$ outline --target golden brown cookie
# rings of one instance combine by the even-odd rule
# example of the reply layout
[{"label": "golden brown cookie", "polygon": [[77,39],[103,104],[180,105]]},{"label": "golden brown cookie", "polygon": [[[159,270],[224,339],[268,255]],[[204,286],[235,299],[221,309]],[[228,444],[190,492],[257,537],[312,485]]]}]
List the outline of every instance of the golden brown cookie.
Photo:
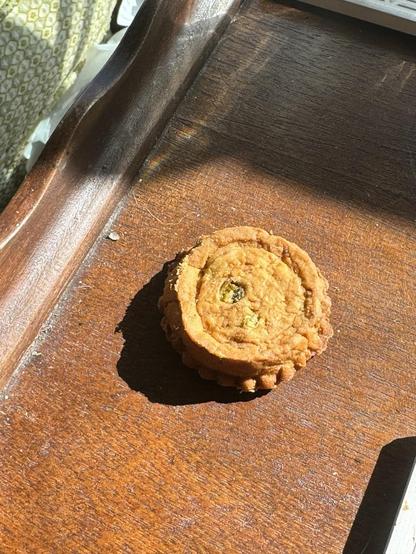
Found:
[{"label": "golden brown cookie", "polygon": [[163,313],[162,324],[168,339],[181,354],[184,364],[197,369],[203,378],[216,380],[220,385],[237,387],[244,391],[274,388],[277,382],[290,380],[298,369],[304,367],[309,359],[325,349],[332,332],[329,320],[331,302],[327,294],[328,284],[307,253],[293,243],[260,229],[251,227],[235,227],[221,230],[202,238],[198,244],[183,256],[170,269],[159,304]]}]

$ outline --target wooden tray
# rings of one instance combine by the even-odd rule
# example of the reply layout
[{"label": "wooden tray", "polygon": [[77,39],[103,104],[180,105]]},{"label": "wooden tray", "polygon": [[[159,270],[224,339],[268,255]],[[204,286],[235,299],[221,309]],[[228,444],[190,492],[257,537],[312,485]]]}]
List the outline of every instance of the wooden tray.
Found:
[{"label": "wooden tray", "polygon": [[[416,51],[414,38],[291,2],[248,0],[238,12],[239,1],[186,2],[148,1],[121,48],[57,132],[37,166],[0,219],[3,246],[0,256],[2,398],[1,547],[2,552],[139,552],[322,553],[379,551],[387,536],[411,456],[416,453],[414,368],[415,252]],[[335,334],[328,351],[292,381],[272,393],[252,398],[204,382],[182,365],[161,334],[156,302],[162,288],[164,263],[205,232],[234,224],[256,224],[294,240],[311,254],[330,281]],[[105,238],[112,229],[121,236],[117,242]]]}]

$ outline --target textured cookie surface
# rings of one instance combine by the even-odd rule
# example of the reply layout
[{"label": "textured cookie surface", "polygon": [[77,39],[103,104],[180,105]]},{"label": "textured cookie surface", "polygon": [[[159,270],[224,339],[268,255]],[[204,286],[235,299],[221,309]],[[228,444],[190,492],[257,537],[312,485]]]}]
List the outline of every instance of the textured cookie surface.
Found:
[{"label": "textured cookie surface", "polygon": [[329,322],[330,300],[327,294],[328,284],[308,255],[296,245],[263,230],[251,227],[235,227],[222,230],[205,237],[170,269],[159,304],[164,314],[162,325],[170,342],[181,354],[185,364],[199,370],[201,377],[217,380],[220,384],[238,387],[246,391],[273,388],[278,381],[291,379],[297,369],[302,368],[312,356],[323,351],[332,332]]}]

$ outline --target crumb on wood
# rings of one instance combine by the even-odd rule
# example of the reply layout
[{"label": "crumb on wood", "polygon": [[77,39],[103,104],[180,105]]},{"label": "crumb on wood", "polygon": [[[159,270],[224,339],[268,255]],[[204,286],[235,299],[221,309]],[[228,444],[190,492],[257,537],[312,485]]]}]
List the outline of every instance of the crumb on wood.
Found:
[{"label": "crumb on wood", "polygon": [[120,235],[116,232],[115,231],[111,231],[106,237],[112,241],[118,241],[120,239]]}]

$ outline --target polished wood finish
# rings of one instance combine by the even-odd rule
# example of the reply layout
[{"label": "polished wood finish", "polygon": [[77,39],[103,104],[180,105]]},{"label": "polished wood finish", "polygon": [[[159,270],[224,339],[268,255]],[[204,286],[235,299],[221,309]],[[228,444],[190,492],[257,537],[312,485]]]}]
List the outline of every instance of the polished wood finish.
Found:
[{"label": "polished wood finish", "polygon": [[36,166],[0,218],[0,361],[0,386],[6,383],[23,353],[35,336],[57,299],[130,185],[131,177],[147,155],[164,126],[240,3],[239,0],[205,0],[197,3],[193,0],[147,0],[110,62],[86,90],[59,128]]},{"label": "polished wood finish", "polygon": [[[4,552],[289,553],[315,554],[379,552],[386,513],[395,513],[416,447],[416,439],[395,440],[415,435],[415,240],[416,58],[415,39],[297,4],[253,0],[246,3],[207,62],[140,172],[133,174],[133,188],[83,264],[5,392],[2,408],[1,526]],[[156,305],[163,281],[165,263],[207,231],[243,223],[269,228],[306,248],[330,282],[335,333],[326,353],[314,360],[289,383],[268,394],[250,397],[201,381],[193,371],[185,369],[164,338]],[[119,149],[130,149],[130,138],[119,132]],[[121,236],[116,242],[104,238],[111,228]],[[96,181],[105,184],[110,168]]]}]

